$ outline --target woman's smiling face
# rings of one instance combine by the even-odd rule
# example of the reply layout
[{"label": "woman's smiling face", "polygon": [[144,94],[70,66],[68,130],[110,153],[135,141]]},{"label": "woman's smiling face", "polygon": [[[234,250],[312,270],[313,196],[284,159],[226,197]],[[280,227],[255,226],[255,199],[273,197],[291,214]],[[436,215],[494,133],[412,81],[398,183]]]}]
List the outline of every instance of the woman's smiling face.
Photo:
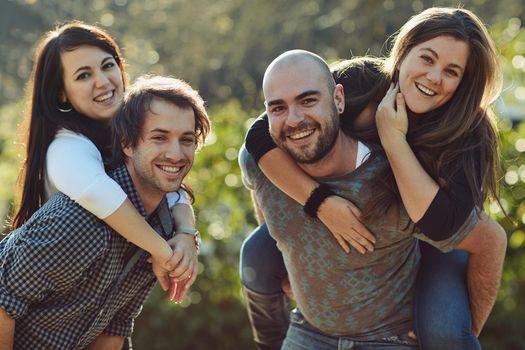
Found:
[{"label": "woman's smiling face", "polygon": [[408,107],[412,112],[419,114],[431,111],[441,106],[450,100],[460,83],[466,67],[469,55],[469,47],[467,43],[449,36],[442,35],[416,45],[410,50],[399,66],[399,86]]},{"label": "woman's smiling face", "polygon": [[77,111],[92,119],[99,120],[110,120],[116,113],[122,101],[124,90],[123,86],[122,73],[114,57],[109,53],[95,46],[83,45],[71,51],[65,51],[61,53],[61,61],[63,73],[64,92],[62,99],[68,101],[73,107]]}]

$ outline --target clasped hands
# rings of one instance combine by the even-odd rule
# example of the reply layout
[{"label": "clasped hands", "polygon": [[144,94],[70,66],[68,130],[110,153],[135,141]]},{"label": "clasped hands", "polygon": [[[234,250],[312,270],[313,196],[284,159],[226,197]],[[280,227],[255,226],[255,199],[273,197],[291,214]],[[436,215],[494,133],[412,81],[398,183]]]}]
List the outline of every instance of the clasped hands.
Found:
[{"label": "clasped hands", "polygon": [[171,251],[171,255],[160,257],[150,257],[149,260],[152,264],[152,269],[159,282],[162,289],[168,293],[169,299],[179,304],[184,298],[189,289],[196,279],[198,271],[198,254],[195,245],[194,237],[188,234],[177,234],[167,242]]}]

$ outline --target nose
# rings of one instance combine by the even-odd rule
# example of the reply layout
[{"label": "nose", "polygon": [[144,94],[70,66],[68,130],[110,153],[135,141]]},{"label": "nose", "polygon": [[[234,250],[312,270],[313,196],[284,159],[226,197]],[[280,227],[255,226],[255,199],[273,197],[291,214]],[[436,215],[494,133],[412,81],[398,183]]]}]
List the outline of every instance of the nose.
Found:
[{"label": "nose", "polygon": [[440,69],[436,68],[432,69],[430,69],[427,73],[427,79],[431,82],[433,83],[438,84],[441,82],[442,74]]},{"label": "nose", "polygon": [[166,158],[175,162],[181,160],[184,156],[184,154],[181,146],[178,141],[177,141],[170,143],[166,150],[165,155]]},{"label": "nose", "polygon": [[102,88],[107,86],[110,82],[109,77],[103,72],[99,72],[97,75],[96,73],[95,82],[97,88]]},{"label": "nose", "polygon": [[287,123],[288,125],[293,127],[298,125],[305,120],[304,115],[298,108],[294,108],[290,107],[289,114],[287,119]]}]

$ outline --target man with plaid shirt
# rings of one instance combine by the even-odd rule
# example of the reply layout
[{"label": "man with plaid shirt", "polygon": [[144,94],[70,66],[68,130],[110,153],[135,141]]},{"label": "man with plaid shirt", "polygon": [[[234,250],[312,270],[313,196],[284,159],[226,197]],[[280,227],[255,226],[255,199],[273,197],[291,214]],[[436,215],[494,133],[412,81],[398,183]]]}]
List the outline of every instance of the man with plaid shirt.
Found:
[{"label": "man with plaid shirt", "polygon": [[[0,349],[122,349],[125,339],[131,336],[134,320],[156,281],[146,253],[127,241],[104,223],[63,194],[57,192],[20,228],[12,232],[0,244]],[[109,175],[121,186],[137,209],[163,238],[174,240],[172,221],[164,195],[178,189],[192,165],[197,145],[203,142],[211,126],[201,98],[189,85],[177,79],[155,77],[140,80],[131,87],[126,96],[123,107],[113,121],[114,140],[112,149],[116,164],[121,165]]]}]

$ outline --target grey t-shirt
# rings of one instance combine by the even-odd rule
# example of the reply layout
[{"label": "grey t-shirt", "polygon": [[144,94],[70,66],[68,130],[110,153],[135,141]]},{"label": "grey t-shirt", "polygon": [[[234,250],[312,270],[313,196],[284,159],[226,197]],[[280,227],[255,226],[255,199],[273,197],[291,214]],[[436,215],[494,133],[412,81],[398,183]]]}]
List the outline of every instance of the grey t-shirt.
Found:
[{"label": "grey t-shirt", "polygon": [[[245,185],[255,192],[257,201],[263,213],[270,232],[282,253],[292,288],[298,307],[309,322],[324,333],[337,336],[350,336],[364,340],[372,340],[405,333],[411,328],[414,287],[420,256],[416,236],[445,251],[451,250],[469,234],[478,221],[474,212],[458,232],[446,241],[435,242],[415,233],[404,208],[393,208],[387,215],[367,226],[377,239],[374,252],[362,255],[354,250],[351,254],[346,254],[339,245],[334,237],[321,222],[306,215],[300,205],[274,186],[264,175],[244,147],[240,152],[239,160]],[[366,160],[359,168],[344,176],[318,179],[322,183],[328,184],[337,194],[350,200],[361,209],[371,196],[367,181],[377,175],[380,169],[388,165],[387,159],[375,156]]]}]

